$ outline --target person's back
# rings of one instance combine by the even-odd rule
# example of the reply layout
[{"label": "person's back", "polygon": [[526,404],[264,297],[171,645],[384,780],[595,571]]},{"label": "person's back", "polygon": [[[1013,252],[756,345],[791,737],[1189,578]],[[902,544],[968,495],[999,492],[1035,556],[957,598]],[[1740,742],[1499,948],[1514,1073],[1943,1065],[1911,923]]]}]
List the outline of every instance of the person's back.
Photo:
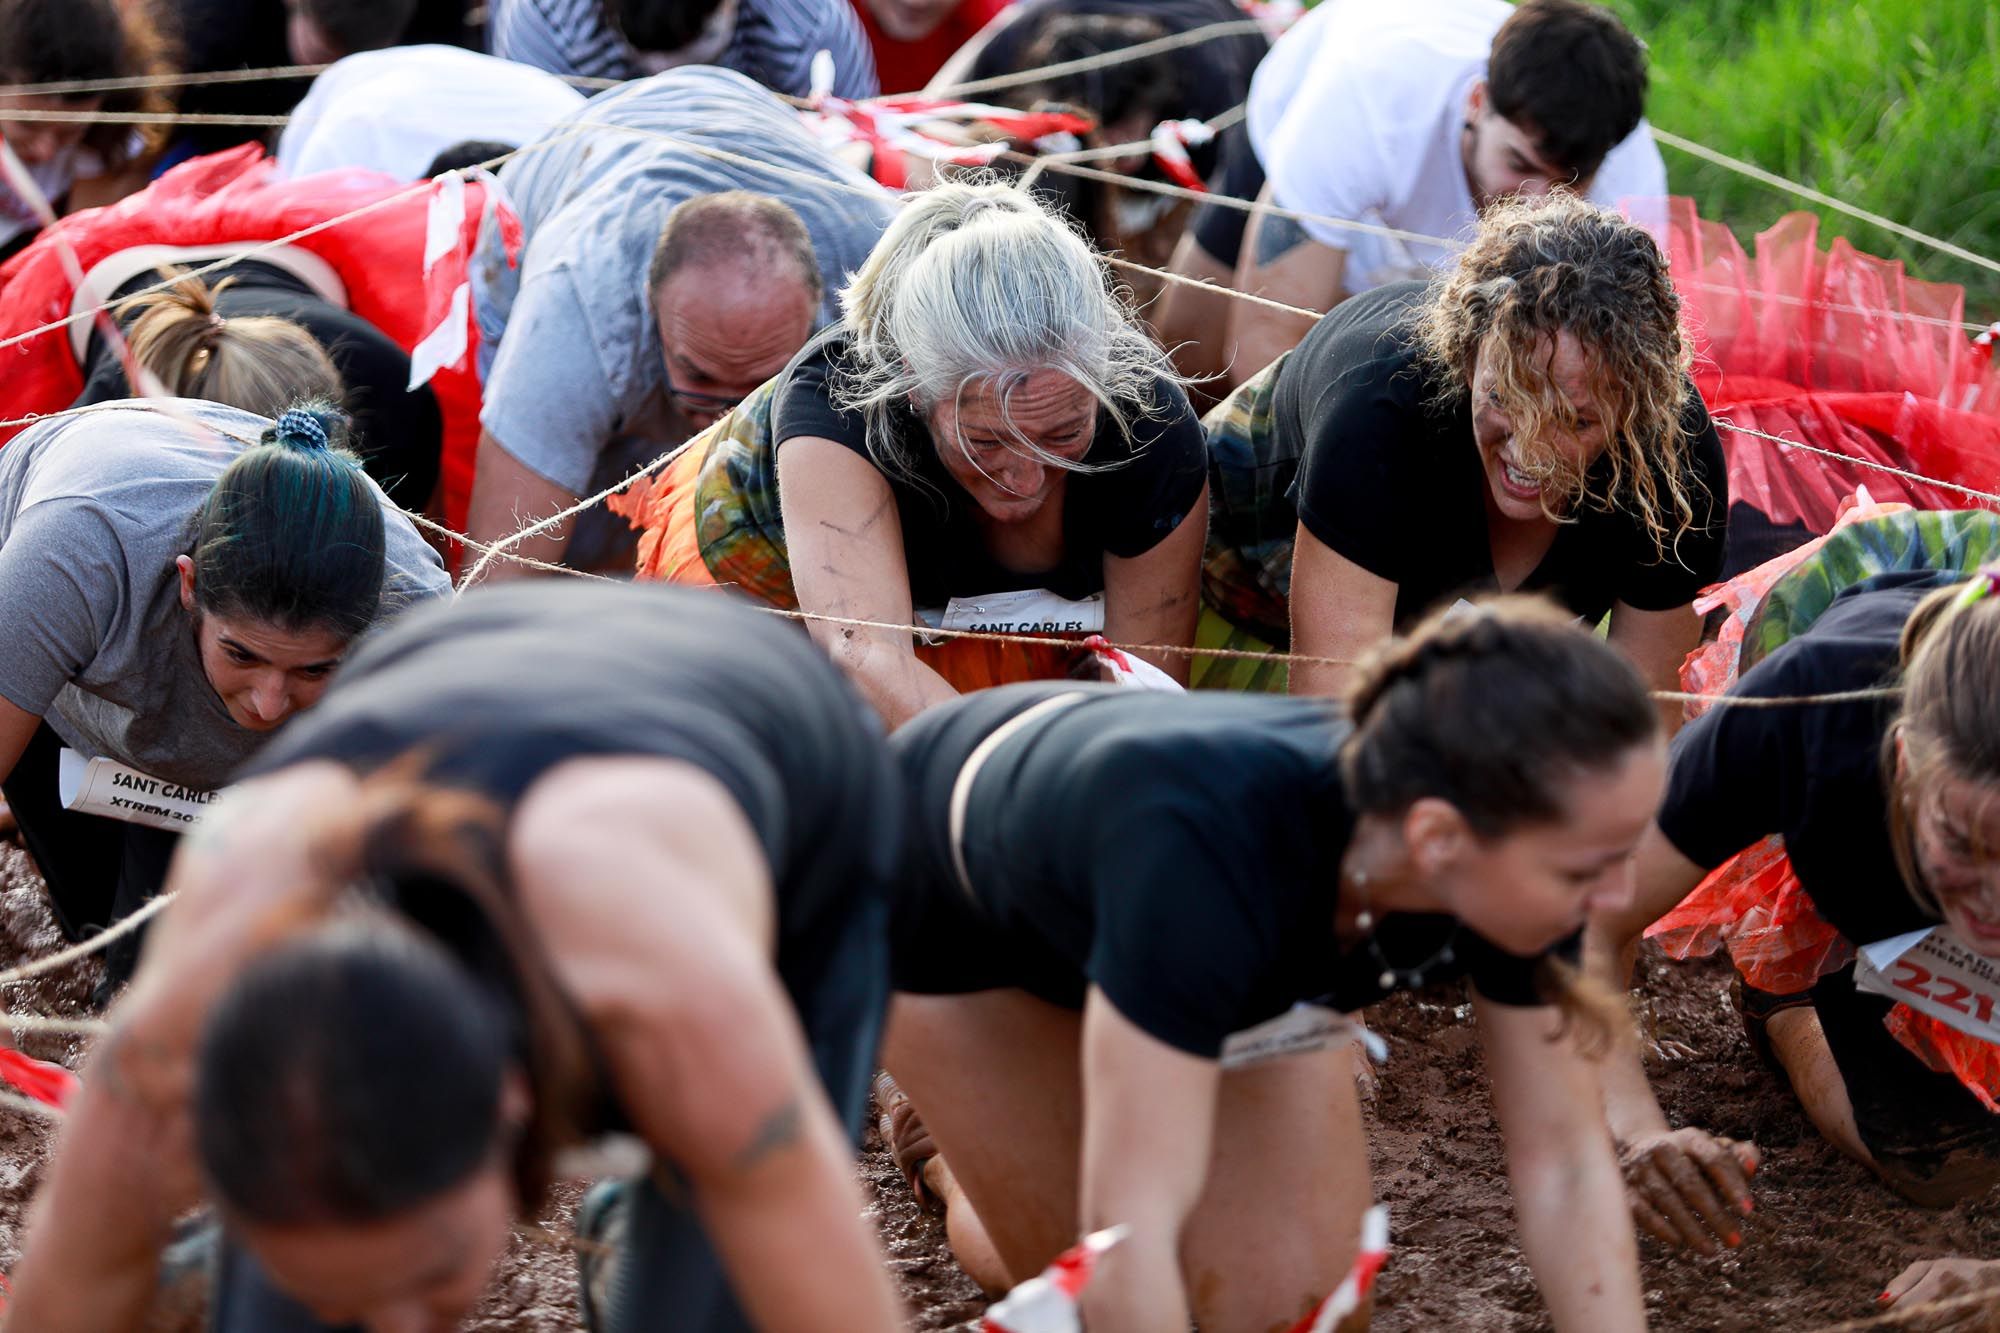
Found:
[{"label": "person's back", "polygon": [[342,59],[321,74],[287,126],[276,149],[281,172],[293,177],[344,167],[370,167],[410,181],[419,178],[441,149],[473,138],[516,146],[541,138],[553,124],[581,108],[585,97],[556,77],[524,65],[451,46],[423,45],[362,52]]}]

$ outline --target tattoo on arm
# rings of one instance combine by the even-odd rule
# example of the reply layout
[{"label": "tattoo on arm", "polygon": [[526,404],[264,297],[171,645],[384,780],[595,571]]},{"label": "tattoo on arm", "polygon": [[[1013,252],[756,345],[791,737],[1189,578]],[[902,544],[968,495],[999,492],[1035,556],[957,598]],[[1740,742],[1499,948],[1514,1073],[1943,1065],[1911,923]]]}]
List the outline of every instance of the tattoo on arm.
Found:
[{"label": "tattoo on arm", "polygon": [[793,1097],[768,1115],[758,1127],[751,1141],[734,1155],[731,1166],[738,1171],[747,1171],[758,1165],[771,1154],[797,1141],[803,1129],[803,1107],[799,1098]]},{"label": "tattoo on arm", "polygon": [[1304,244],[1312,243],[1312,239],[1298,222],[1292,218],[1266,213],[1258,219],[1253,258],[1258,266],[1268,266]]}]

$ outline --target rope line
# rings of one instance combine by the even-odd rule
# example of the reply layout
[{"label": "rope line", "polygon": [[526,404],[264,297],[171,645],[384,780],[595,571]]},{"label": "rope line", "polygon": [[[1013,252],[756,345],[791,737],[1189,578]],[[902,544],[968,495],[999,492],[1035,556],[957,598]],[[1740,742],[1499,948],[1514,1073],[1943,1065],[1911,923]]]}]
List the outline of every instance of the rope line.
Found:
[{"label": "rope line", "polygon": [[114,942],[134,932],[165,908],[174,896],[171,892],[158,895],[117,923],[91,938],[51,955],[19,965],[0,974],[0,985],[12,984],[58,969],[102,950]]},{"label": "rope line", "polygon": [[58,1123],[65,1118],[65,1113],[59,1109],[43,1102],[10,1091],[0,1090],[0,1107],[17,1111],[41,1119]]},{"label": "rope line", "polygon": [[17,1013],[9,1013],[0,1017],[0,1025],[19,1033],[102,1035],[110,1030],[110,1024],[101,1018],[69,1018]]},{"label": "rope line", "polygon": [[1677,135],[1655,128],[1652,135],[1656,141],[1738,173],[1775,189],[1791,193],[1929,247],[1939,252],[2000,274],[2000,262],[1884,216],[1848,203],[1828,194]]},{"label": "rope line", "polygon": [[[1789,193],[1878,227],[1959,260],[2000,274],[2000,262],[1720,151],[1655,126],[1650,129],[1655,141],[1749,178],[1772,189]],[[1065,62],[922,91],[928,96],[949,98],[1030,85],[1067,74],[1112,67],[1231,36],[1264,31],[1256,19],[1222,22]],[[0,98],[39,95],[61,95],[316,76],[327,68],[324,64],[253,69],[0,86]],[[134,118],[146,113],[100,113],[32,112],[24,110],[10,113],[12,119],[95,119],[126,123],[148,123]],[[620,81],[574,76],[564,80],[580,87],[616,87]],[[173,123],[224,123],[215,118],[185,118]],[[263,118],[248,123],[283,124],[283,119]],[[880,103],[884,97],[864,99],[865,104]]]},{"label": "rope line", "polygon": [[2000,494],[1994,493],[1933,477],[1885,463],[1778,436],[1753,428],[1739,425],[1723,417],[1713,417],[1715,425],[1777,444],[1835,460],[1887,473],[1906,480],[1954,491],[2000,508]]},{"label": "rope line", "polygon": [[506,538],[486,548],[482,556],[461,579],[461,587],[469,587],[477,583],[494,560],[503,557],[514,547],[530,538],[552,530],[593,508],[598,504],[625,490],[635,481],[671,463],[701,439],[703,433],[698,433],[686,441],[667,451],[626,478],[570,507],[515,532]]}]

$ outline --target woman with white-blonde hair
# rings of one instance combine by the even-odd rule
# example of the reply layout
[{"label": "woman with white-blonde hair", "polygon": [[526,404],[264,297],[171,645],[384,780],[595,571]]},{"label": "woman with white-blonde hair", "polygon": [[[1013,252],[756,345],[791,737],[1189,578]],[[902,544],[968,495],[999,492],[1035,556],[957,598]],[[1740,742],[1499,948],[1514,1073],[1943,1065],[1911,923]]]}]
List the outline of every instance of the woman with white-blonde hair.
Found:
[{"label": "woman with white-blonde hair", "polygon": [[[1011,680],[1065,674],[1072,655],[983,640],[924,644],[912,632],[850,623],[1014,631],[1034,635],[1102,633],[1117,643],[1173,646],[1191,643],[1199,604],[1198,570],[1206,529],[1205,447],[1199,423],[1166,360],[1139,325],[1087,242],[1029,196],[997,184],[948,183],[911,199],[840,297],[844,316],[664,473],[616,506],[642,528],[640,573],[681,582],[728,584],[773,604],[841,618],[809,626],[892,726],[962,691]],[[1162,653],[1156,665],[1185,680],[1186,658]]]}]

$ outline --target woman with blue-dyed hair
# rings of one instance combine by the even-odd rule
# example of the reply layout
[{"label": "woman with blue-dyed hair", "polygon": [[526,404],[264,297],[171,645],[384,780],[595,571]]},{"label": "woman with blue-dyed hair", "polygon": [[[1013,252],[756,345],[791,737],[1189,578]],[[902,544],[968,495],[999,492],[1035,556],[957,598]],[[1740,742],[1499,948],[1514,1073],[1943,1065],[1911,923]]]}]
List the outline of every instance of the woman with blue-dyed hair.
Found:
[{"label": "woman with blue-dyed hair", "polygon": [[[177,835],[158,825],[163,810],[195,808],[290,715],[315,703],[351,643],[371,626],[411,602],[450,591],[441,561],[344,448],[345,419],[325,407],[285,411],[276,422],[203,401],[169,400],[101,408],[45,422],[18,436],[0,459],[0,780],[0,787],[48,884],[59,925],[74,939],[125,914],[158,889]],[[129,769],[110,783],[113,818],[72,809],[63,776],[100,757]],[[113,978],[129,972],[132,950],[113,951]]]}]

